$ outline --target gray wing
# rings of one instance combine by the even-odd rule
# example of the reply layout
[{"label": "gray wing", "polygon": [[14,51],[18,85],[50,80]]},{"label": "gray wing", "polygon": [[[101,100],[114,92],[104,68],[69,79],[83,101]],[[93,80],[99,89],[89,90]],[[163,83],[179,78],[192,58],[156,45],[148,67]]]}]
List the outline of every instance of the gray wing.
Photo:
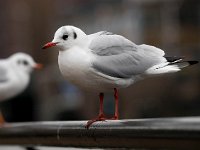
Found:
[{"label": "gray wing", "polygon": [[1,66],[0,67],[0,83],[6,82],[8,79],[7,75],[7,71],[5,67]]},{"label": "gray wing", "polygon": [[92,40],[89,46],[89,47],[95,55],[96,57],[92,64],[94,69],[102,73],[113,77],[122,78],[130,78],[135,75],[140,74],[147,70],[149,68],[153,66],[162,62],[166,62],[166,59],[162,56],[164,56],[164,52],[162,50],[152,46],[146,45],[140,45],[138,46],[122,36],[118,35],[111,34],[107,32],[99,32],[97,33],[92,35]]}]

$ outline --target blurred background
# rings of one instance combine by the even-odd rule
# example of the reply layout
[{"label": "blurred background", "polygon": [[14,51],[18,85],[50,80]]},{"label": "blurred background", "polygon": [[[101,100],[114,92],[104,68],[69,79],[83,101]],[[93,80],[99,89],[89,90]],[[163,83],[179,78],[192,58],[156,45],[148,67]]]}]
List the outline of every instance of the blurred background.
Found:
[{"label": "blurred background", "polygon": [[[41,47],[47,42],[51,41],[55,32],[60,26],[67,25],[73,25],[80,28],[88,34],[104,30],[125,36],[126,37],[137,44],[144,43],[158,47],[166,51],[166,55],[184,56],[189,60],[200,60],[200,0],[83,0],[20,0],[16,1],[10,0],[5,1],[0,0],[0,58],[5,58],[16,52],[22,51],[32,55],[36,61],[44,64],[44,68],[39,71],[35,71],[32,75],[31,82],[28,88],[21,94],[9,101],[5,101],[0,104],[3,113],[7,121],[13,122],[55,120],[78,120],[94,118],[98,114],[99,104],[98,95],[81,91],[66,81],[62,76],[58,68],[57,59],[58,52],[54,49],[42,50]],[[141,118],[183,116],[200,116],[200,69],[198,64],[177,73],[153,78],[149,78],[135,84],[129,88],[120,90],[120,119]],[[114,111],[114,99],[112,93],[107,93],[105,103],[105,111],[107,115],[112,115]]]}]

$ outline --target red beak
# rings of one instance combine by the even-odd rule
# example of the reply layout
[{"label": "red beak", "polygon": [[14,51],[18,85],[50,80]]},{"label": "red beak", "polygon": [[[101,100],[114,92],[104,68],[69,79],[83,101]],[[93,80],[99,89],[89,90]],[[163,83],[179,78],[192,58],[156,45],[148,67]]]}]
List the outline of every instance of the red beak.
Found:
[{"label": "red beak", "polygon": [[50,42],[46,44],[41,48],[44,49],[49,48],[57,45],[58,43],[59,42],[52,43],[54,42]]},{"label": "red beak", "polygon": [[38,63],[37,62],[33,68],[38,69],[42,69],[43,68],[43,64]]}]

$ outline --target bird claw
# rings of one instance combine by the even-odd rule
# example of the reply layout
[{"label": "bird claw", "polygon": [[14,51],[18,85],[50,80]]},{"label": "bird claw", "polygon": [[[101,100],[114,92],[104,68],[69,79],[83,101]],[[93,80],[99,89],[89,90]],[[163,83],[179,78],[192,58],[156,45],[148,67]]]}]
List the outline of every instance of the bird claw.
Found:
[{"label": "bird claw", "polygon": [[108,119],[106,118],[105,118],[104,114],[100,115],[95,119],[91,120],[88,121],[85,127],[85,128],[89,129],[90,126],[94,123],[98,121],[106,121]]},{"label": "bird claw", "polygon": [[85,127],[86,129],[90,129],[88,128],[94,123],[100,121],[113,120],[118,120],[118,116],[116,116],[116,115],[111,118],[106,118],[104,114],[100,115],[95,119],[91,120],[88,121]]},{"label": "bird claw", "polygon": [[116,115],[114,116],[113,117],[108,119],[109,120],[118,120],[120,118]]}]

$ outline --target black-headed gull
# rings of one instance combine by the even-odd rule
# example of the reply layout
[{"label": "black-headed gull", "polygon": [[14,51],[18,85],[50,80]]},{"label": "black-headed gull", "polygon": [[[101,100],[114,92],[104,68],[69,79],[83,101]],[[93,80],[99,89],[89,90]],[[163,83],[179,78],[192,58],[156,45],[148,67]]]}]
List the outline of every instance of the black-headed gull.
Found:
[{"label": "black-headed gull", "polygon": [[60,70],[63,76],[69,81],[81,88],[85,90],[94,91],[99,92],[100,102],[100,108],[98,117],[96,119],[88,121],[86,126],[87,128],[93,123],[97,121],[102,121],[106,119],[103,110],[103,102],[104,92],[114,89],[115,105],[115,113],[113,119],[118,119],[118,93],[117,89],[127,87],[139,80],[149,76],[176,72],[187,66],[198,63],[197,61],[185,61],[178,57],[165,57],[164,51],[160,49],[153,46],[143,44],[141,45],[137,45],[124,37],[120,35],[118,35],[105,31],[98,32],[93,34],[87,35],[80,29],[76,27],[72,26],[61,26],[55,33],[53,41],[48,43],[43,46],[43,50],[44,49],[55,46],[59,51],[58,62]]},{"label": "black-headed gull", "polygon": [[[23,53],[19,52],[12,55],[6,59],[0,59],[0,101],[3,101],[11,98],[17,95],[23,91],[28,85],[30,78],[30,74],[34,68],[39,69],[43,66],[42,65],[38,63],[36,63],[30,55]],[[0,117],[0,121],[2,124],[3,120],[3,118],[1,115]]]}]

